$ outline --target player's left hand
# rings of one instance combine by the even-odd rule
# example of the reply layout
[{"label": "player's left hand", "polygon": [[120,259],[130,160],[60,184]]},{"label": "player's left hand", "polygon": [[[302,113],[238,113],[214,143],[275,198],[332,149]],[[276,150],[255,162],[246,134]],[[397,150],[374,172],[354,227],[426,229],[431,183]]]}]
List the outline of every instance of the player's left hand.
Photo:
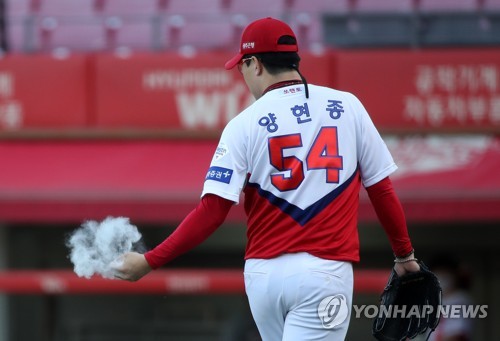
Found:
[{"label": "player's left hand", "polygon": [[[438,324],[440,319],[440,313],[436,314],[441,304],[442,292],[439,281],[435,275],[426,267],[424,263],[416,260],[413,260],[403,263],[396,264],[408,272],[402,275],[396,273],[396,266],[392,272],[381,296],[380,301],[380,311],[385,313],[379,314],[373,319],[372,332],[376,339],[381,341],[414,339],[417,335],[422,334],[428,331],[434,331]],[[406,308],[411,307],[411,312],[417,307],[417,314],[392,314],[390,307],[402,307]],[[411,271],[417,268],[416,265],[421,270]]]},{"label": "player's left hand", "polygon": [[151,268],[147,262],[144,255],[136,252],[127,252],[119,257],[110,265],[114,272],[114,277],[118,279],[129,281],[136,281],[143,277],[151,271]]},{"label": "player's left hand", "polygon": [[412,272],[416,272],[420,270],[420,267],[416,259],[414,261],[410,261],[405,263],[397,263],[394,265],[394,269],[396,272],[398,276],[402,276],[408,273]]}]

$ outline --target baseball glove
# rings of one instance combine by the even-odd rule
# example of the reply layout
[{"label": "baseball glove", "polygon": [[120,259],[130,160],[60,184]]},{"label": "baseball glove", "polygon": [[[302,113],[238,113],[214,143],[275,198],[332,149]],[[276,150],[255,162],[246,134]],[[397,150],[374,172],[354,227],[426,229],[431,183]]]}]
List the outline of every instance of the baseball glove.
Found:
[{"label": "baseball glove", "polygon": [[414,338],[418,335],[430,330],[429,335],[434,331],[439,322],[439,308],[441,304],[441,286],[436,276],[427,268],[423,262],[417,261],[420,266],[420,271],[416,272],[410,272],[402,276],[398,276],[394,269],[393,269],[383,293],[381,295],[380,308],[377,315],[373,321],[372,333],[377,340],[386,341],[400,341]]}]

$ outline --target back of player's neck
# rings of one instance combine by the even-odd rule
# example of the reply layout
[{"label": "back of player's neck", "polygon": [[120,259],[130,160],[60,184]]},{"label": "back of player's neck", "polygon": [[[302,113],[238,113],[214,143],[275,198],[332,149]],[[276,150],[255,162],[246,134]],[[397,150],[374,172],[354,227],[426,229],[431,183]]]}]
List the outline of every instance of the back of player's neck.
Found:
[{"label": "back of player's neck", "polygon": [[263,91],[262,95],[263,95],[268,92],[276,89],[293,85],[301,84],[303,83],[302,80],[298,79],[300,80],[291,80],[281,81],[273,84],[268,87]]}]

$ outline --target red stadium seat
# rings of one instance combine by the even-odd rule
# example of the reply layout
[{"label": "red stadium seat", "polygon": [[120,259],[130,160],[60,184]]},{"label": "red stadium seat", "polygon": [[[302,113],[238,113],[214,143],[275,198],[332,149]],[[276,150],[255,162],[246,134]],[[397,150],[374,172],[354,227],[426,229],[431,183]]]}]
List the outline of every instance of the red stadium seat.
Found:
[{"label": "red stadium seat", "polygon": [[167,14],[180,14],[186,16],[194,16],[203,19],[204,16],[216,14],[220,14],[222,10],[221,1],[223,0],[192,0],[188,1],[184,0],[166,0],[166,8]]},{"label": "red stadium seat", "polygon": [[62,16],[71,17],[80,16],[80,17],[93,15],[93,2],[88,0],[36,0],[39,2],[39,6],[37,14],[51,16]]},{"label": "red stadium seat", "polygon": [[186,17],[179,15],[172,15],[166,19],[162,29],[165,34],[165,47],[168,49],[177,49],[183,47],[190,47],[198,49],[217,49],[231,47],[234,37],[234,27],[230,20],[226,17],[221,15],[208,17],[202,21],[198,21],[192,18]]},{"label": "red stadium seat", "polygon": [[349,12],[350,8],[350,0],[331,1],[329,0],[285,0],[285,5],[286,5],[284,18],[296,33],[299,43],[299,47],[302,49],[307,49],[312,47],[312,45],[318,44],[322,45],[322,34],[322,16],[327,13],[343,15]]},{"label": "red stadium seat", "polygon": [[[108,15],[151,15],[156,13],[158,9],[159,0],[94,0],[95,2],[96,10],[103,14]],[[84,0],[91,4],[93,2],[90,0]]]},{"label": "red stadium seat", "polygon": [[420,11],[425,12],[466,12],[475,11],[478,7],[478,0],[419,0],[419,4],[418,7]]},{"label": "red stadium seat", "polygon": [[244,0],[231,0],[227,10],[232,13],[237,13],[246,15],[250,21],[260,18],[270,16],[279,18],[282,14],[285,8],[285,0],[275,0],[271,1],[267,0],[254,0],[250,1]]},{"label": "red stadium seat", "polygon": [[322,40],[322,28],[320,15],[316,13],[302,12],[293,14],[287,19],[290,25],[296,34],[298,41],[300,50],[310,48],[312,44],[316,43],[320,43]]},{"label": "red stadium seat", "polygon": [[483,9],[486,10],[500,11],[500,0],[483,0]]},{"label": "red stadium seat", "polygon": [[355,3],[355,11],[360,12],[376,12],[399,13],[411,13],[413,10],[413,4],[414,0],[357,0]]},{"label": "red stadium seat", "polygon": [[35,50],[40,50],[45,52],[49,52],[59,48],[65,48],[71,51],[98,51],[105,48],[105,38],[103,26],[101,22],[96,20],[88,20],[75,22],[63,21],[57,19],[57,17],[47,17],[40,18],[37,22],[36,30],[37,34],[37,39],[34,43]]},{"label": "red stadium seat", "polygon": [[7,17],[20,17],[25,16],[30,13],[31,9],[31,0],[16,0],[14,1],[6,1],[6,11]]},{"label": "red stadium seat", "polygon": [[128,48],[132,50],[146,51],[160,48],[160,40],[155,41],[153,31],[154,28],[151,19],[139,21],[131,21],[123,20],[119,17],[110,17],[106,19],[107,24],[106,27],[106,48],[109,50],[113,50],[119,48]]},{"label": "red stadium seat", "polygon": [[348,12],[350,7],[350,0],[340,0],[336,1],[326,0],[285,0],[286,10],[290,12],[295,12],[320,13],[333,13],[342,14]]},{"label": "red stadium seat", "polygon": [[25,27],[22,22],[14,20],[10,20],[8,28],[7,36],[8,44],[9,51],[16,52],[23,52],[27,50],[27,47],[25,41]]}]

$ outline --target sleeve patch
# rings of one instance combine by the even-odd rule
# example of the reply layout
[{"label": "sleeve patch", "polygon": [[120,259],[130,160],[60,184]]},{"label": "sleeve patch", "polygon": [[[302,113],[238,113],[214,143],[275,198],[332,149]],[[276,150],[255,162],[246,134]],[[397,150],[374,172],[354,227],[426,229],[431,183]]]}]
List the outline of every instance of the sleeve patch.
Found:
[{"label": "sleeve patch", "polygon": [[229,184],[233,173],[233,170],[221,167],[213,166],[209,168],[205,180],[212,180],[222,182],[228,184]]},{"label": "sleeve patch", "polygon": [[222,158],[228,153],[228,149],[225,144],[221,142],[216,149],[216,151],[213,158],[214,160],[218,160]]}]

